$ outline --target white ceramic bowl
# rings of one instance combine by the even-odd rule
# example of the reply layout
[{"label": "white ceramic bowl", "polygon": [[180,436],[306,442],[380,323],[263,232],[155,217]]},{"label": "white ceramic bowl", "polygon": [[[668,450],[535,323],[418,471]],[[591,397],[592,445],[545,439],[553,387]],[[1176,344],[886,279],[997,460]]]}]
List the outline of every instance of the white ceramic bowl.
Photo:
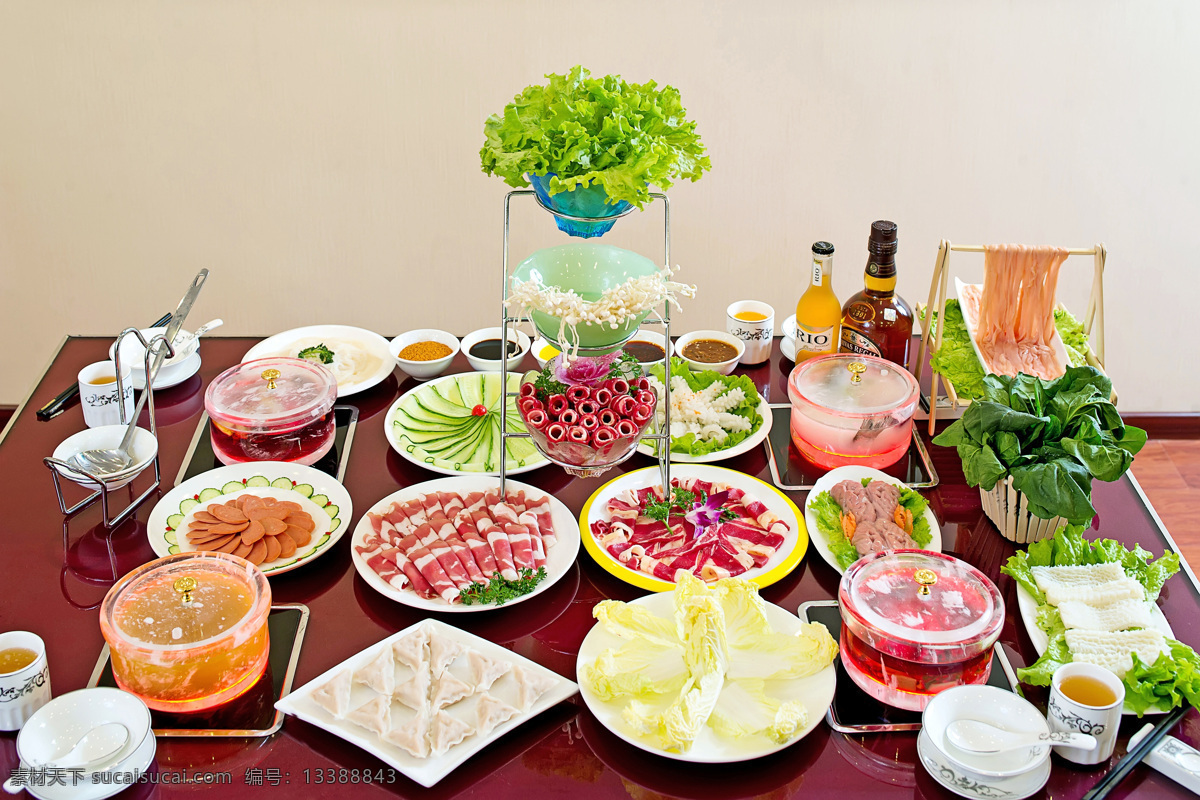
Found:
[{"label": "white ceramic bowl", "polygon": [[[183,344],[175,348],[175,354],[171,358],[165,359],[160,367],[158,381],[165,381],[174,375],[173,369],[182,365],[181,363],[199,350],[200,340],[181,330],[177,337],[188,337]],[[145,375],[145,349],[137,338],[131,334],[122,339],[121,356],[122,364],[129,364],[133,371]],[[166,333],[166,326],[142,329],[140,333],[149,343],[153,337]],[[115,340],[109,349],[109,359],[114,358],[116,349]]]},{"label": "white ceramic bowl", "polygon": [[1049,733],[1049,727],[1046,720],[1031,703],[1012,692],[986,685],[957,686],[940,693],[930,701],[922,715],[922,728],[927,732],[932,743],[945,758],[973,777],[983,781],[1020,775],[1038,768],[1049,758],[1050,747],[1046,745],[993,754],[979,754],[960,749],[947,740],[946,729],[952,722],[963,719],[978,720],[1008,731],[1038,733]]},{"label": "white ceramic bowl", "polygon": [[[661,348],[666,352],[671,352],[664,334],[657,331],[642,329],[631,337],[630,342],[647,342],[656,345]],[[641,362],[645,370],[656,363],[660,363],[661,360],[649,362]]]},{"label": "white ceramic bowl", "polygon": [[156,740],[152,729],[149,709],[138,697],[115,688],[95,687],[66,693],[52,700],[40,709],[26,722],[17,738],[16,749],[23,765],[42,764],[58,754],[68,752],[87,731],[105,723],[120,722],[130,731],[129,741],[109,761],[90,773],[82,773],[80,785],[72,786],[71,773],[67,772],[67,786],[34,787],[33,794],[45,800],[95,800],[112,795],[125,788],[126,784],[110,782],[92,783],[92,776],[99,772],[110,773],[116,778],[124,774],[135,779],[142,774],[152,761],[156,750]]},{"label": "white ceramic bowl", "polygon": [[[393,339],[389,344],[389,351],[404,372],[417,380],[427,380],[443,373],[460,350],[459,339],[448,332],[436,329],[417,329],[405,333]],[[427,361],[417,361],[399,358],[399,354],[406,346],[425,341],[430,341],[444,344],[451,349],[450,354],[441,358]]]},{"label": "white ceramic bowl", "polygon": [[559,350],[544,338],[539,338],[533,341],[531,351],[539,366],[544,369],[551,359],[560,354]]},{"label": "white ceramic bowl", "polygon": [[[66,462],[75,454],[85,450],[108,448],[114,448],[119,444],[125,433],[127,425],[108,425],[81,431],[63,441],[53,452],[53,457]],[[109,490],[126,486],[148,466],[157,453],[158,443],[156,438],[148,429],[137,427],[131,446],[131,454],[134,460],[132,465],[112,476],[113,480],[108,483]],[[98,484],[85,478],[80,474],[54,467],[60,474],[86,488],[91,489],[99,488]]]},{"label": "white ceramic bowl", "polygon": [[[686,361],[696,371],[714,370],[723,375],[729,375],[737,365],[745,350],[745,345],[741,340],[724,331],[708,330],[692,331],[678,338],[673,345],[673,353]],[[683,355],[683,349],[691,342],[704,339],[720,341],[726,343],[735,348],[736,352],[735,356],[728,360],[716,363],[701,362],[692,360]]]},{"label": "white ceramic bowl", "polygon": [[[502,331],[500,327],[491,327],[473,331],[462,339],[461,348],[472,368],[477,371],[486,372],[498,372],[502,368],[500,359],[492,360],[479,358],[470,354],[470,349],[479,342],[491,339],[500,340]],[[530,352],[531,344],[529,336],[511,326],[508,331],[508,341],[518,344],[518,351],[508,359],[508,370],[513,371],[517,370],[526,353]]]}]

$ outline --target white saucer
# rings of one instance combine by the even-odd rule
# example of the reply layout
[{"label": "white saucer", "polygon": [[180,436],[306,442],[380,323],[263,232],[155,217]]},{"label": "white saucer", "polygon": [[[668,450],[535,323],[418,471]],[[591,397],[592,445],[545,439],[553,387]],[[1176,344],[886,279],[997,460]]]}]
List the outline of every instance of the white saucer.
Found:
[{"label": "white saucer", "polygon": [[933,743],[929,736],[923,728],[918,739],[918,752],[921,763],[934,780],[953,793],[971,800],[1022,800],[1040,791],[1048,780],[1051,770],[1051,759],[1046,759],[1042,766],[1029,772],[1011,777],[985,781],[963,774],[962,770],[948,761]]},{"label": "white saucer", "polygon": [[794,313],[784,320],[780,329],[783,335],[780,342],[780,349],[783,356],[790,361],[795,361],[796,349],[795,336],[797,331],[796,318]]},{"label": "white saucer", "polygon": [[[168,366],[161,367],[154,383],[154,390],[159,390],[175,386],[187,380],[198,372],[202,363],[199,350],[179,363]],[[144,369],[132,369],[132,381],[134,390],[144,390],[146,382]]]}]

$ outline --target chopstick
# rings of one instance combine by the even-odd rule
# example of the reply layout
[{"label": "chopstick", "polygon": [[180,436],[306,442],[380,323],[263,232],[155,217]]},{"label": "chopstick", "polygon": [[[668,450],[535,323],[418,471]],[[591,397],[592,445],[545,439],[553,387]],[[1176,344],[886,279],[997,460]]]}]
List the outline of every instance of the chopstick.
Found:
[{"label": "chopstick", "polygon": [[1083,796],[1082,800],[1103,800],[1144,758],[1183,717],[1191,707],[1187,702],[1173,710],[1146,736],[1138,744],[1133,750],[1129,751],[1107,775]]},{"label": "chopstick", "polygon": [[[66,410],[79,393],[78,383],[74,383],[55,397],[36,412],[37,419],[44,421],[51,419]],[[168,313],[147,327],[159,327],[167,325],[172,315]]]}]

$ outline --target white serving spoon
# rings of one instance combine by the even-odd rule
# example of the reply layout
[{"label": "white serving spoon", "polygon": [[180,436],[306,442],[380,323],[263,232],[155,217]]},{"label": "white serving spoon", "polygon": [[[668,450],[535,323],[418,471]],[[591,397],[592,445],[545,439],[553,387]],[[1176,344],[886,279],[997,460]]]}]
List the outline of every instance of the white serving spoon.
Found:
[{"label": "white serving spoon", "polygon": [[946,736],[950,743],[962,750],[975,753],[988,754],[1044,745],[1059,745],[1091,750],[1097,747],[1098,741],[1091,735],[1074,732],[1026,732],[1008,731],[979,720],[962,719],[952,722],[946,729]]}]

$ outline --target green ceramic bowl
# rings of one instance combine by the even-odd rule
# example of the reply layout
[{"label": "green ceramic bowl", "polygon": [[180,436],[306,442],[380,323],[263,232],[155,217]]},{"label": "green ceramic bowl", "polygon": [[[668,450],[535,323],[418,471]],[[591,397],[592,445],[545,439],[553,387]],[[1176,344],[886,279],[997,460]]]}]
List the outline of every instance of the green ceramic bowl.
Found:
[{"label": "green ceramic bowl", "polygon": [[[519,265],[513,274],[514,285],[531,280],[538,280],[546,286],[573,291],[589,302],[597,300],[605,290],[619,285],[631,278],[658,274],[662,269],[649,259],[634,252],[612,246],[588,243],[574,243],[539,250]],[[650,312],[648,310],[627,320],[614,330],[611,326],[586,323],[577,326],[580,348],[590,350],[593,356],[618,350],[630,339]],[[558,346],[560,318],[535,310],[531,315],[539,334]]]}]

